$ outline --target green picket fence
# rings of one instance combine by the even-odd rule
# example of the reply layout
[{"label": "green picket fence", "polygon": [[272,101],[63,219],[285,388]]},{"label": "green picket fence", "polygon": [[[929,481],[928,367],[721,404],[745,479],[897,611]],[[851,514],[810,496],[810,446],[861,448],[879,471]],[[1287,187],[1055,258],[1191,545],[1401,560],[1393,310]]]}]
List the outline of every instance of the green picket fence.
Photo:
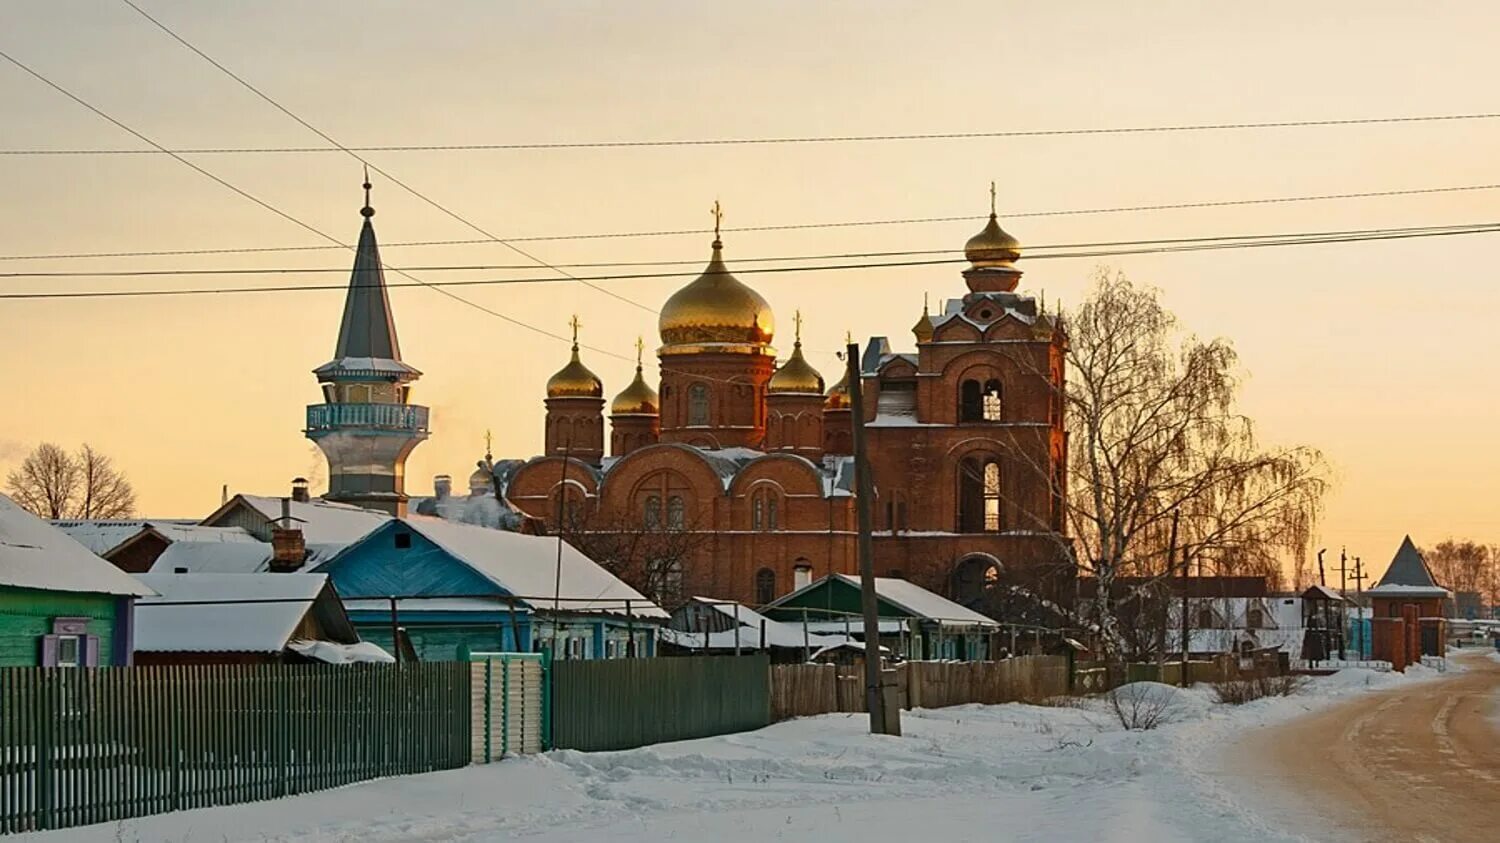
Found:
[{"label": "green picket fence", "polygon": [[468,664],[459,663],[334,666],[312,665],[166,666],[87,669],[61,668],[0,668],[0,833],[71,827],[175,810],[241,803],[330,788],[379,777],[462,767],[470,761],[470,684]]},{"label": "green picket fence", "polygon": [[650,744],[731,733],[764,727],[771,722],[769,661],[765,655],[740,656],[593,660],[560,660],[552,662],[552,747],[593,751],[626,749]]}]

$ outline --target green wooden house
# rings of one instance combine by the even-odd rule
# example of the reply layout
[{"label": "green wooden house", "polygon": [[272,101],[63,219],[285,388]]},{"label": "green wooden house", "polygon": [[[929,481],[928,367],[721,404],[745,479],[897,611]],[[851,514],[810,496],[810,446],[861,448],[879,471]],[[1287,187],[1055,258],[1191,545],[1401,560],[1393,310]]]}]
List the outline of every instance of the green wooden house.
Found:
[{"label": "green wooden house", "polygon": [[134,600],[154,593],[149,588],[99,557],[77,541],[28,512],[7,497],[0,494],[0,666],[97,666],[130,664]]},{"label": "green wooden house", "polygon": [[[980,661],[992,658],[1000,626],[996,621],[901,578],[874,578],[881,645],[907,659]],[[863,641],[863,629],[860,579],[854,576],[833,574],[775,600],[762,610],[768,618],[806,627],[810,634],[844,634]]]}]

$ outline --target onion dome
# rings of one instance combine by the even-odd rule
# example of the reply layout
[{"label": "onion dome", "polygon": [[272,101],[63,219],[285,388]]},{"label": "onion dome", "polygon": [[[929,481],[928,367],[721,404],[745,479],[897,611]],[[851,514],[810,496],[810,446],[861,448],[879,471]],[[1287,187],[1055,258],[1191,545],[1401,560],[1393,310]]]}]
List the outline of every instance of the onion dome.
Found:
[{"label": "onion dome", "polygon": [[918,343],[926,343],[931,341],[934,335],[934,329],[931,320],[927,302],[924,295],[924,307],[922,315],[912,328],[911,330],[915,338]]},{"label": "onion dome", "polygon": [[824,389],[824,378],[804,359],[800,338],[801,317],[799,312],[795,315],[796,337],[792,353],[787,361],[772,375],[767,385],[768,392],[773,394],[784,393],[802,393],[821,394]]},{"label": "onion dome", "polygon": [[984,229],[967,241],[965,248],[965,255],[975,269],[998,268],[1011,268],[1014,262],[1021,256],[1021,244],[1017,239],[1002,229],[998,223],[995,207],[995,184],[991,182],[991,213]]},{"label": "onion dome", "polygon": [[826,410],[845,410],[850,409],[851,405],[849,390],[847,369],[845,371],[843,377],[827,391],[824,406]]},{"label": "onion dome", "polygon": [[660,403],[658,393],[645,382],[641,360],[643,344],[638,338],[637,345],[638,358],[635,376],[632,382],[612,400],[610,407],[610,415],[659,415]]},{"label": "onion dome", "polygon": [[471,496],[489,495],[494,493],[494,478],[493,471],[486,465],[485,461],[479,461],[476,469],[469,477],[469,490]]},{"label": "onion dome", "polygon": [[774,334],[774,319],[771,308],[762,296],[730,274],[722,259],[722,241],[718,238],[717,221],[720,217],[716,207],[716,229],[710,262],[699,277],[673,294],[661,309],[659,327],[664,353],[690,353],[696,351],[710,351],[740,353],[764,353]]},{"label": "onion dome", "polygon": [[573,328],[573,341],[570,362],[546,381],[546,393],[548,398],[586,397],[598,398],[603,396],[603,384],[600,378],[591,371],[581,362],[577,338],[579,323],[575,315],[571,323]]}]

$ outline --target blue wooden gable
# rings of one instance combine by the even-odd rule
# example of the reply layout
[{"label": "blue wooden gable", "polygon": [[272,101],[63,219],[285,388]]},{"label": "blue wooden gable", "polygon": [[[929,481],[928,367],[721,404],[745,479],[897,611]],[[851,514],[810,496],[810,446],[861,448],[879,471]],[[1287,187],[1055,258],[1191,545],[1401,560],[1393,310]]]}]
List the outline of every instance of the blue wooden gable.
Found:
[{"label": "blue wooden gable", "polygon": [[339,594],[345,598],[438,595],[506,596],[510,593],[399,520],[391,520],[314,570],[328,575]]}]

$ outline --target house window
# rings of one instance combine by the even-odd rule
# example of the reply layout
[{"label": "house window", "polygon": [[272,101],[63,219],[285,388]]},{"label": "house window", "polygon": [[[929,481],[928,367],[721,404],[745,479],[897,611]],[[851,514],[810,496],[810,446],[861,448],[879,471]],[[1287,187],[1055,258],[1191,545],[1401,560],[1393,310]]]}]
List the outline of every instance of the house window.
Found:
[{"label": "house window", "polygon": [[82,662],[82,640],[80,636],[72,635],[64,635],[57,638],[57,655],[55,665],[59,667],[80,667]]},{"label": "house window", "polygon": [[799,564],[794,567],[794,590],[799,590],[811,584],[812,580],[812,569],[810,564],[806,564],[806,560],[799,560]]},{"label": "house window", "polygon": [[645,528],[649,530],[661,529],[661,499],[657,496],[653,495],[647,497],[644,502],[643,521]]},{"label": "house window", "polygon": [[982,416],[984,421],[993,422],[998,422],[1002,420],[1001,383],[992,379],[985,383],[982,396]]},{"label": "house window", "polygon": [[394,547],[397,549],[409,549],[412,545],[412,538],[410,532],[396,532],[393,537]]},{"label": "house window", "polygon": [[705,426],[709,424],[709,391],[707,386],[702,384],[693,384],[688,391],[688,418],[687,425],[692,426]]},{"label": "house window", "polygon": [[674,495],[668,498],[667,513],[667,525],[669,529],[676,530],[685,529],[685,505],[682,496]]},{"label": "house window", "polygon": [[775,572],[769,568],[763,568],[755,575],[755,590],[757,603],[763,606],[773,601],[776,597],[776,579]]}]

